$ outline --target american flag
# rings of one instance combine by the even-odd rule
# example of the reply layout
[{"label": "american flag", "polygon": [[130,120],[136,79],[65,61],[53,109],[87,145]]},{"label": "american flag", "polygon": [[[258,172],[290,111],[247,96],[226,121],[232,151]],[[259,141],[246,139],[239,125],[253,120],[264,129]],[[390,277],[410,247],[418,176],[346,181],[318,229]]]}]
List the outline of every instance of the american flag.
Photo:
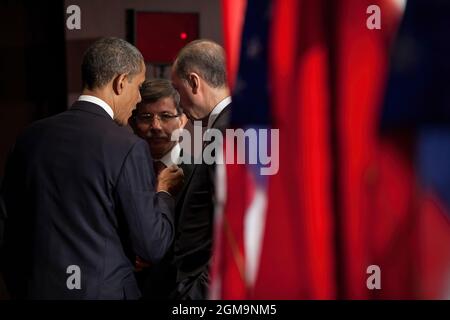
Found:
[{"label": "american flag", "polygon": [[[265,220],[267,201],[267,177],[260,174],[261,163],[259,158],[257,164],[230,164],[217,166],[217,197],[219,204],[216,216],[215,259],[213,264],[211,297],[215,299],[220,298],[236,298],[241,299],[249,297],[249,291],[254,285],[256,278]],[[231,123],[234,128],[250,129],[268,129],[271,125],[268,79],[268,40],[269,24],[271,12],[270,1],[248,1],[248,7],[252,9],[246,12],[244,30],[242,36],[241,57],[238,75],[233,96],[233,109]],[[249,146],[247,142],[244,146],[235,146],[234,152],[245,152],[248,159]]]}]

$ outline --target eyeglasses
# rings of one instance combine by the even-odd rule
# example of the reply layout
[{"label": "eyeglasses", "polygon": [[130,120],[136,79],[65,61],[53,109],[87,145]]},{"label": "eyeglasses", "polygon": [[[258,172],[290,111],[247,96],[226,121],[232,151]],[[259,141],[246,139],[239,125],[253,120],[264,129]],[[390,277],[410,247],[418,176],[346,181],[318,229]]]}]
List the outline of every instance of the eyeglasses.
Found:
[{"label": "eyeglasses", "polygon": [[157,114],[147,113],[143,113],[135,116],[136,119],[141,122],[149,124],[153,123],[154,119],[156,118],[161,123],[166,123],[170,121],[175,118],[179,117],[182,114],[171,115],[173,114],[165,113]]}]

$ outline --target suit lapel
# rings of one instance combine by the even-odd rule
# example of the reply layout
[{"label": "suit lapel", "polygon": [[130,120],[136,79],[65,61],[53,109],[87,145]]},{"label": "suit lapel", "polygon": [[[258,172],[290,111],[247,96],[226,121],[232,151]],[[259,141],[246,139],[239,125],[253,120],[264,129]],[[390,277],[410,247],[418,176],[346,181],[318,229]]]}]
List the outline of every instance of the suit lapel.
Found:
[{"label": "suit lapel", "polygon": [[178,194],[176,198],[176,205],[178,206],[179,201],[184,198],[184,195],[189,184],[195,171],[196,166],[192,164],[186,164],[182,163],[178,166],[183,170],[184,176],[184,184],[182,188]]},{"label": "suit lapel", "polygon": [[[185,181],[184,185],[178,194],[176,198],[176,205],[179,206],[179,201],[183,199],[187,189],[198,165],[191,164],[187,164],[181,163],[183,164],[178,165],[183,169]],[[212,125],[212,127],[220,130],[224,130],[228,125],[230,119],[231,111],[231,102],[217,117]],[[181,155],[183,151],[182,149]],[[193,161],[193,159],[190,160]]]},{"label": "suit lapel", "polygon": [[231,103],[225,107],[219,114],[215,120],[212,124],[211,128],[213,128],[221,130],[221,131],[226,129],[228,126],[230,121],[231,111],[232,104]]}]

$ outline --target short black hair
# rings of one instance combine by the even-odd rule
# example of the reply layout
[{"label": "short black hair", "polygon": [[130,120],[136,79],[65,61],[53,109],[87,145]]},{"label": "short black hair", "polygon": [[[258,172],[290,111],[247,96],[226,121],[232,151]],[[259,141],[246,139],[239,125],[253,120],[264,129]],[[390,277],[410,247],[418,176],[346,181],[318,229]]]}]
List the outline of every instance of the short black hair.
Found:
[{"label": "short black hair", "polygon": [[138,49],[129,43],[122,39],[113,37],[102,38],[93,43],[85,52],[82,63],[82,77],[83,87],[90,89],[100,88],[104,86],[116,76],[120,74],[129,74],[130,79],[135,75],[141,72],[144,59]]}]

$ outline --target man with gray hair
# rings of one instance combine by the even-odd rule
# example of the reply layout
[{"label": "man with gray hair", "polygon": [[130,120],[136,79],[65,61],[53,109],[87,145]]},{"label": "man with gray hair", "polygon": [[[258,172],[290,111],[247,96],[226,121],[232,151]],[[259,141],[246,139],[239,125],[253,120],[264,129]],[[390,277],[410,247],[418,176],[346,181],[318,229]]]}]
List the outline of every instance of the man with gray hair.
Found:
[{"label": "man with gray hair", "polygon": [[133,272],[136,255],[153,263],[159,262],[170,246],[174,237],[174,194],[181,185],[183,173],[176,165],[163,169],[157,181],[153,172],[152,161],[146,142],[133,134],[125,126],[135,105],[141,100],[139,89],[145,78],[145,67],[141,53],[126,41],[116,38],[104,38],[95,42],[85,53],[82,66],[83,93],[69,110],[58,115],[34,123],[19,137],[7,165],[5,177],[1,192],[7,215],[2,269],[12,298],[49,299],[138,299],[140,295]]},{"label": "man with gray hair", "polygon": [[202,39],[191,42],[182,49],[178,55],[173,65],[172,72],[172,82],[174,86],[180,94],[182,109],[191,121],[202,121],[204,127],[209,128],[226,129],[229,119],[229,113],[231,109],[231,102],[230,91],[227,84],[225,57],[223,48],[218,44],[212,41]]},{"label": "man with gray hair", "polygon": [[[212,238],[214,217],[215,171],[215,166],[204,163],[195,164],[187,184],[183,189],[184,205],[182,214],[178,219],[178,227],[173,262],[176,267],[176,287],[172,294],[173,299],[204,299],[208,297],[209,277],[209,270],[212,253]],[[228,126],[231,109],[231,102],[230,91],[227,85],[225,58],[223,48],[215,42],[208,40],[196,40],[186,45],[179,53],[173,65],[172,72],[172,83],[180,94],[181,106],[184,112],[191,121],[200,121],[205,130],[216,129],[223,133]]]}]

